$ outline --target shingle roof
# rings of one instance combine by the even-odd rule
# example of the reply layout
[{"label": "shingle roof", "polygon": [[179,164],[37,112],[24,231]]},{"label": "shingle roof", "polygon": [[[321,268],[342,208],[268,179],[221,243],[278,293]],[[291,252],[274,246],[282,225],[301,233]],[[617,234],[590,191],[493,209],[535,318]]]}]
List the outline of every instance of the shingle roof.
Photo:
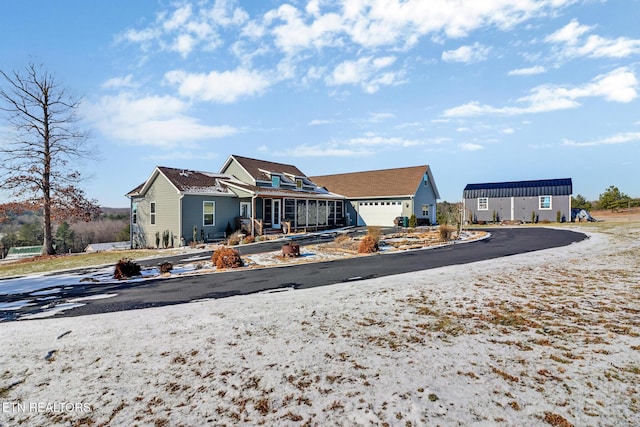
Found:
[{"label": "shingle roof", "polygon": [[562,179],[553,179],[488,183],[468,184],[463,191],[463,198],[468,199],[482,197],[526,197],[546,195],[550,196],[567,195],[572,195],[572,182],[571,178],[564,178]]},{"label": "shingle roof", "polygon": [[138,186],[127,194],[127,196],[136,196],[140,194],[158,171],[166,177],[178,191],[185,193],[233,193],[224,185],[224,181],[230,178],[219,174],[192,170],[159,166],[148,180]]},{"label": "shingle roof", "polygon": [[301,177],[306,177],[296,166],[285,164],[249,158],[236,155],[231,156],[255,179],[261,181],[268,181],[272,179],[264,171],[275,172],[277,173],[293,175]]},{"label": "shingle roof", "polygon": [[318,185],[326,188],[330,191],[351,198],[392,197],[414,195],[422,181],[429,168],[426,164],[421,166],[369,171],[310,177],[311,180]]}]

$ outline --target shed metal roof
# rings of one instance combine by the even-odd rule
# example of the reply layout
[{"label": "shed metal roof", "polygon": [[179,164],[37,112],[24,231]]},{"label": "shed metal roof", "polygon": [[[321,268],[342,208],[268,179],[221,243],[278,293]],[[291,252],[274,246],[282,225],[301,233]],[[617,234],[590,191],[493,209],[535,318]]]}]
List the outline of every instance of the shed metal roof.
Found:
[{"label": "shed metal roof", "polygon": [[501,182],[490,183],[468,184],[463,191],[463,198],[468,199],[472,199],[482,197],[489,197],[493,198],[500,197],[524,197],[541,196],[545,195],[549,196],[572,195],[572,182],[571,178],[563,178],[561,179],[554,179],[523,181]]}]

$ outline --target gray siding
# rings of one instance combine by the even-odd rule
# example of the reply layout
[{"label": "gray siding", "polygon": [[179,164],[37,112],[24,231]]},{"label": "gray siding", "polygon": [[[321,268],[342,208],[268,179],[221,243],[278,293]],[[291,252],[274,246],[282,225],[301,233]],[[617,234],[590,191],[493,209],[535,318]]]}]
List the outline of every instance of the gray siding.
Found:
[{"label": "gray siding", "polygon": [[[193,239],[193,234],[194,226],[197,227],[197,240],[201,240],[203,231],[205,240],[211,240],[223,235],[226,229],[228,222],[233,229],[235,226],[235,218],[239,216],[239,206],[240,200],[235,197],[207,196],[206,195],[185,195],[182,199],[182,209],[183,215],[182,222],[183,226],[180,235],[183,237],[186,244],[190,243]],[[211,201],[215,202],[214,221],[214,225],[208,226],[204,226],[204,214],[203,209],[205,201]]]},{"label": "gray siding", "polygon": [[221,173],[228,174],[232,175],[239,180],[246,183],[255,184],[254,179],[237,163],[235,159],[233,159],[229,164],[226,169],[222,170]]},{"label": "gray siding", "polygon": [[[176,237],[179,236],[179,196],[176,189],[162,174],[158,174],[152,182],[146,194],[142,197],[135,200],[137,203],[137,224],[131,228],[135,234],[132,245],[143,247],[156,247],[156,233],[160,232],[160,238],[166,229]],[[156,209],[155,216],[155,224],[151,224],[151,204],[155,202]]]},{"label": "gray siding", "polygon": [[[435,224],[436,220],[437,199],[433,188],[433,184],[429,181],[426,186],[423,180],[415,192],[413,211],[408,216],[412,213],[416,215],[417,218],[426,218],[430,220],[431,224]],[[429,205],[429,215],[422,215],[422,207],[423,203]]]},{"label": "gray siding", "polygon": [[488,198],[488,209],[484,210],[478,210],[478,198],[464,198],[465,218],[466,222],[477,222],[479,221],[490,222],[494,221],[494,212],[497,221],[508,220],[520,220],[526,222],[531,222],[532,213],[535,213],[537,221],[547,221],[556,222],[558,211],[563,219],[568,221],[571,217],[571,196],[563,195],[561,196],[551,196],[551,209],[539,209],[539,196],[521,197],[502,197]]}]

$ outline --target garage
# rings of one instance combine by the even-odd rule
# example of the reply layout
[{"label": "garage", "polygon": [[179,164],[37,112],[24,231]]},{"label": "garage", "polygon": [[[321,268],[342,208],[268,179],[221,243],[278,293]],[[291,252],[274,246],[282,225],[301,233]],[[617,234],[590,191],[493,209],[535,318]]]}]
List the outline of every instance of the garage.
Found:
[{"label": "garage", "polygon": [[380,202],[360,202],[358,205],[358,226],[363,226],[367,225],[374,226],[394,226],[394,219],[397,217],[402,216],[402,202],[398,201],[382,201]]}]

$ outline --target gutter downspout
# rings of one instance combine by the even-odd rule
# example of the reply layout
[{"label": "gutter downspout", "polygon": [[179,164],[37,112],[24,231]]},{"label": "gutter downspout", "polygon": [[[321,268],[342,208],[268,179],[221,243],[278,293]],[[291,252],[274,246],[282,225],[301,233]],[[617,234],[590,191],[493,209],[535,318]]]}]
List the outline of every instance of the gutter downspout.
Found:
[{"label": "gutter downspout", "polygon": [[257,194],[252,195],[251,208],[251,233],[252,237],[255,237],[255,225],[254,227],[255,216],[256,204]]},{"label": "gutter downspout", "polygon": [[183,239],[182,209],[184,194],[181,194],[179,198],[178,213],[178,221],[180,236],[180,243],[182,243]]}]

